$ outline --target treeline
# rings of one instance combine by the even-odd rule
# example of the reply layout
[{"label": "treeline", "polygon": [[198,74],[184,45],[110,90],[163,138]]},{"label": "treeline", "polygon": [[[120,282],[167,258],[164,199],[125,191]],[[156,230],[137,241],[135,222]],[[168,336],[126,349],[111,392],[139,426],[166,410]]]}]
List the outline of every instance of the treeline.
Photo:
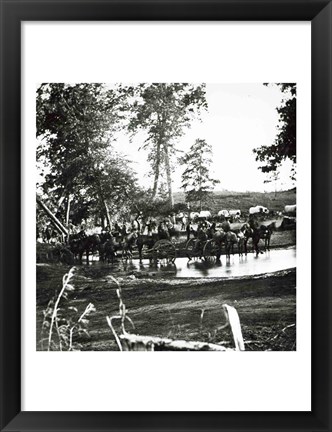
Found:
[{"label": "treeline", "polygon": [[[83,220],[97,220],[110,226],[113,218],[125,218],[140,212],[152,215],[164,214],[186,208],[186,202],[202,210],[211,197],[211,193],[218,181],[210,177],[210,166],[212,162],[212,149],[210,144],[200,137],[195,140],[187,154],[179,152],[180,140],[192,123],[200,119],[203,112],[208,110],[205,84],[171,83],[155,83],[126,86],[122,85],[45,83],[36,90],[37,165],[39,174],[37,193],[63,225],[69,226],[69,221],[78,226]],[[275,142],[254,150],[256,160],[264,163],[259,168],[269,176],[267,181],[276,181],[279,169],[284,160],[289,159],[293,164],[293,176],[296,168],[296,84],[277,84],[285,98],[278,109],[279,121]],[[140,132],[144,132],[145,140],[141,145],[147,152],[147,171],[151,179],[151,188],[139,185],[130,160],[115,151],[114,142],[120,133],[126,135],[132,146],[137,145],[134,137]],[[172,176],[176,162],[182,165],[182,183],[185,199],[176,206],[172,186]],[[45,224],[45,215],[39,211],[37,215],[40,225]]]},{"label": "treeline", "polygon": [[[67,225],[70,221],[76,225],[87,219],[98,219],[109,225],[114,216],[121,217],[141,211],[145,212],[170,211],[174,205],[172,186],[172,175],[174,163],[179,160],[176,147],[181,137],[194,120],[199,118],[202,111],[207,109],[204,85],[178,84],[141,84],[134,86],[91,84],[69,84],[56,83],[41,85],[37,91],[36,107],[37,117],[37,165],[40,176],[37,186],[37,192],[47,203],[57,217]],[[150,169],[152,188],[144,188],[138,184],[136,174],[130,166],[131,161],[116,152],[113,145],[119,132],[127,134],[129,142],[142,129],[145,133],[146,139],[142,146],[148,151],[148,162]],[[44,219],[43,214],[39,214],[39,218]]]}]

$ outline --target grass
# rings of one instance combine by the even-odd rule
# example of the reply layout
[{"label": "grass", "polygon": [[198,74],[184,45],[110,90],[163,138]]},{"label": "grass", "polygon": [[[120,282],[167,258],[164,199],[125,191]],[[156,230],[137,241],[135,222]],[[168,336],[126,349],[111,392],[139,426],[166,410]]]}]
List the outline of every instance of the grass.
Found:
[{"label": "grass", "polygon": [[[235,307],[239,314],[246,350],[281,350],[288,351],[296,349],[296,329],[294,325],[296,321],[296,271],[292,270],[254,278],[229,280],[209,279],[204,278],[175,280],[164,278],[150,278],[134,279],[123,275],[121,285],[121,296],[126,306],[126,311],[134,323],[136,334],[215,343],[221,343],[225,346],[232,347],[232,336],[227,328],[223,331],[218,330],[224,323],[221,305],[225,303]],[[83,304],[92,302],[97,309],[89,323],[89,337],[80,338],[81,350],[93,351],[97,350],[110,351],[119,349],[106,321],[106,316],[119,316],[119,300],[117,292],[118,285],[101,273],[97,278],[96,268],[83,266],[79,269],[75,282],[76,289],[68,295],[71,306],[84,310]],[[39,329],[43,318],[43,303],[48,296],[52,278],[59,282],[65,266],[46,265],[43,269],[44,276],[38,283],[37,314],[37,322]],[[121,329],[121,319],[116,329],[118,334]],[[49,276],[45,277],[46,271]]]},{"label": "grass", "polygon": [[[70,305],[68,302],[70,292],[74,291],[74,287],[71,282],[74,276],[74,272],[75,268],[73,267],[62,277],[62,286],[58,294],[55,294],[48,303],[47,306],[43,311],[43,320],[41,326],[41,337],[39,342],[41,350],[54,351],[70,351],[79,350],[81,346],[78,342],[74,342],[74,337],[83,333],[89,335],[87,328],[89,321],[89,317],[91,313],[97,311],[92,303],[88,304],[82,313],[79,313],[78,307]],[[44,346],[47,341],[47,347]]]},{"label": "grass", "polygon": [[[283,211],[286,204],[287,205],[291,205],[296,203],[296,188],[290,190],[277,192],[268,192],[264,193],[256,192],[232,192],[230,191],[214,192],[209,203],[204,206],[204,210],[210,210],[213,216],[223,209],[240,209],[242,213],[248,213],[249,208],[253,206],[260,205],[266,207],[271,211]],[[185,202],[185,197],[183,192],[176,192],[174,195],[175,204]]]}]

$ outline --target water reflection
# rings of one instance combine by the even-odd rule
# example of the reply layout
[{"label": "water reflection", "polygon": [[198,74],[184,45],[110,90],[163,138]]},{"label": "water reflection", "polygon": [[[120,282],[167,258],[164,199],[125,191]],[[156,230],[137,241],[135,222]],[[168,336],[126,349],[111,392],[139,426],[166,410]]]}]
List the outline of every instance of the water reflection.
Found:
[{"label": "water reflection", "polygon": [[176,277],[228,277],[251,276],[259,274],[273,272],[288,269],[296,266],[296,249],[288,249],[284,250],[274,250],[261,254],[257,258],[255,253],[240,257],[236,255],[227,258],[223,255],[219,261],[209,261],[193,260],[188,262],[188,258],[177,258],[174,264],[170,264],[165,262],[161,262],[157,265],[147,259],[140,262],[136,259],[125,261],[120,260],[108,267],[110,271],[115,272],[121,271],[130,272],[140,271],[148,275],[152,271],[154,275],[159,273],[165,276]]}]

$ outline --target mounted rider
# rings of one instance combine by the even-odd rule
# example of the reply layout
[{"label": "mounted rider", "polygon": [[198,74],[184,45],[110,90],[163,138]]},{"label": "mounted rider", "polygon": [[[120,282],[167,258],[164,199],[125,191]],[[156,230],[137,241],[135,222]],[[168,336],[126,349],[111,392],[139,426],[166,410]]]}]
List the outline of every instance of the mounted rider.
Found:
[{"label": "mounted rider", "polygon": [[197,237],[195,241],[194,250],[196,252],[202,252],[204,243],[207,239],[207,229],[203,226],[202,225],[198,228],[197,233]]}]

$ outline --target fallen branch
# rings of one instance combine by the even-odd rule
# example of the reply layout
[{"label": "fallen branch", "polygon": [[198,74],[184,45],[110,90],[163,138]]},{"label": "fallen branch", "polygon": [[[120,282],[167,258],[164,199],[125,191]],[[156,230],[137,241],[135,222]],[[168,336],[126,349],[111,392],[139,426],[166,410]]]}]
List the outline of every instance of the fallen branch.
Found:
[{"label": "fallen branch", "polygon": [[132,334],[119,335],[123,351],[127,351],[232,351],[234,350],[220,345],[202,342],[196,342],[180,340],[172,340],[172,339]]},{"label": "fallen branch", "polygon": [[273,337],[266,340],[266,342],[269,342],[275,340],[283,333],[285,333],[285,330],[289,329],[287,328],[295,327],[295,324],[291,324],[285,327],[277,334]]},{"label": "fallen branch", "polygon": [[[114,336],[120,351],[169,351],[173,350],[188,351],[232,351],[235,349],[223,347],[223,345],[219,345],[206,342],[198,342],[179,340],[149,336],[142,336],[128,333],[125,328],[125,320],[128,319],[134,329],[134,324],[130,318],[126,315],[126,308],[122,298],[122,293],[120,284],[112,275],[111,278],[117,285],[116,293],[119,300],[119,314],[112,317],[106,317],[107,322]],[[224,304],[222,308],[227,322],[217,330],[223,329],[229,326],[232,333],[236,351],[244,351],[245,349],[238,313],[234,307]],[[122,334],[118,335],[115,330],[112,323],[115,318],[121,320],[121,326]],[[200,318],[202,323],[204,312],[202,308]],[[170,311],[169,312],[172,320]]]}]

